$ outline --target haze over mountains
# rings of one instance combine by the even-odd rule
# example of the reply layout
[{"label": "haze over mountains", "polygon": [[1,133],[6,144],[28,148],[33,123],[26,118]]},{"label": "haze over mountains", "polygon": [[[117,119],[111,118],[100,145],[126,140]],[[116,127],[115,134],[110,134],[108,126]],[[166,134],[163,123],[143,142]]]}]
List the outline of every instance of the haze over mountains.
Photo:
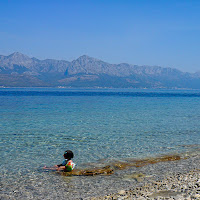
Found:
[{"label": "haze over mountains", "polygon": [[0,55],[0,86],[5,87],[56,87],[60,86],[67,87],[101,87],[124,88],[187,88],[200,89],[200,72],[194,73],[188,73],[172,68],[164,68],[156,66],[138,66],[125,63],[117,64],[110,64],[100,60],[84,55],[71,62],[63,60],[54,60],[52,59],[40,60],[36,58],[32,58],[20,53],[16,52],[8,56]]}]

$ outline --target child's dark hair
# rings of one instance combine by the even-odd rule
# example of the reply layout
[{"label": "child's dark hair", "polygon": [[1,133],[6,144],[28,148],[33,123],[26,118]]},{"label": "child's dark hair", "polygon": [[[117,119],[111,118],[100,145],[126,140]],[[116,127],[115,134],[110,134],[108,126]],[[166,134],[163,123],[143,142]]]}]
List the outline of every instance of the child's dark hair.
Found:
[{"label": "child's dark hair", "polygon": [[66,150],[64,153],[64,158],[69,160],[73,158],[74,156],[72,151],[70,150]]}]

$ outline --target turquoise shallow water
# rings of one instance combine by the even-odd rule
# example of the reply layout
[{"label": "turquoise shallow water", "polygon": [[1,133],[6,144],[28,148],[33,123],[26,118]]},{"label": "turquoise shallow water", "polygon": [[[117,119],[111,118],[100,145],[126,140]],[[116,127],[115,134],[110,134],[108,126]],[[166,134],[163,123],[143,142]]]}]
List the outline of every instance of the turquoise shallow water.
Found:
[{"label": "turquoise shallow water", "polygon": [[[39,180],[46,179],[46,174],[41,172],[41,167],[45,165],[49,166],[61,163],[63,152],[67,149],[71,149],[75,155],[74,161],[80,169],[84,163],[97,162],[102,159],[110,160],[114,159],[121,160],[128,158],[139,158],[159,155],[192,151],[200,147],[200,91],[196,90],[138,90],[128,89],[124,90],[110,89],[83,90],[73,89],[34,88],[24,89],[11,88],[13,89],[2,88],[0,91],[0,122],[1,174],[4,182],[2,186],[6,189],[10,185],[13,179],[18,180],[20,184],[24,183],[30,179],[29,175],[32,174]],[[48,178],[49,183],[55,179],[55,175],[51,174]]]}]

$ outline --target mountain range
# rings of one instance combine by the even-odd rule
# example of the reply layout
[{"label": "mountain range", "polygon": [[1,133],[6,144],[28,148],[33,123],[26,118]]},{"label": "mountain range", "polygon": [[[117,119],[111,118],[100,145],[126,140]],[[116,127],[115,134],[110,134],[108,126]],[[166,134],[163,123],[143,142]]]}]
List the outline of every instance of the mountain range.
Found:
[{"label": "mountain range", "polygon": [[63,60],[56,60],[52,59],[40,60],[36,58],[31,58],[19,52],[16,52],[7,56],[0,55],[0,86],[3,87],[72,87],[94,87],[127,88],[185,88],[200,89],[200,72],[193,73],[183,72],[174,68],[165,68],[157,66],[141,66],[124,63],[118,64],[110,64],[101,60],[84,55],[71,62]]}]

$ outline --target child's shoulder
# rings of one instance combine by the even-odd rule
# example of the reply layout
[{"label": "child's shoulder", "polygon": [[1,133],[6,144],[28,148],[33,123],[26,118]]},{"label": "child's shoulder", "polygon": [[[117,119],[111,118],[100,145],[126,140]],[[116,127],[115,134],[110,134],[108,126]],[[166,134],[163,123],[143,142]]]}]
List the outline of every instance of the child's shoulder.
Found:
[{"label": "child's shoulder", "polygon": [[65,166],[68,162],[68,160],[66,158],[64,161],[63,159],[62,165]]}]

